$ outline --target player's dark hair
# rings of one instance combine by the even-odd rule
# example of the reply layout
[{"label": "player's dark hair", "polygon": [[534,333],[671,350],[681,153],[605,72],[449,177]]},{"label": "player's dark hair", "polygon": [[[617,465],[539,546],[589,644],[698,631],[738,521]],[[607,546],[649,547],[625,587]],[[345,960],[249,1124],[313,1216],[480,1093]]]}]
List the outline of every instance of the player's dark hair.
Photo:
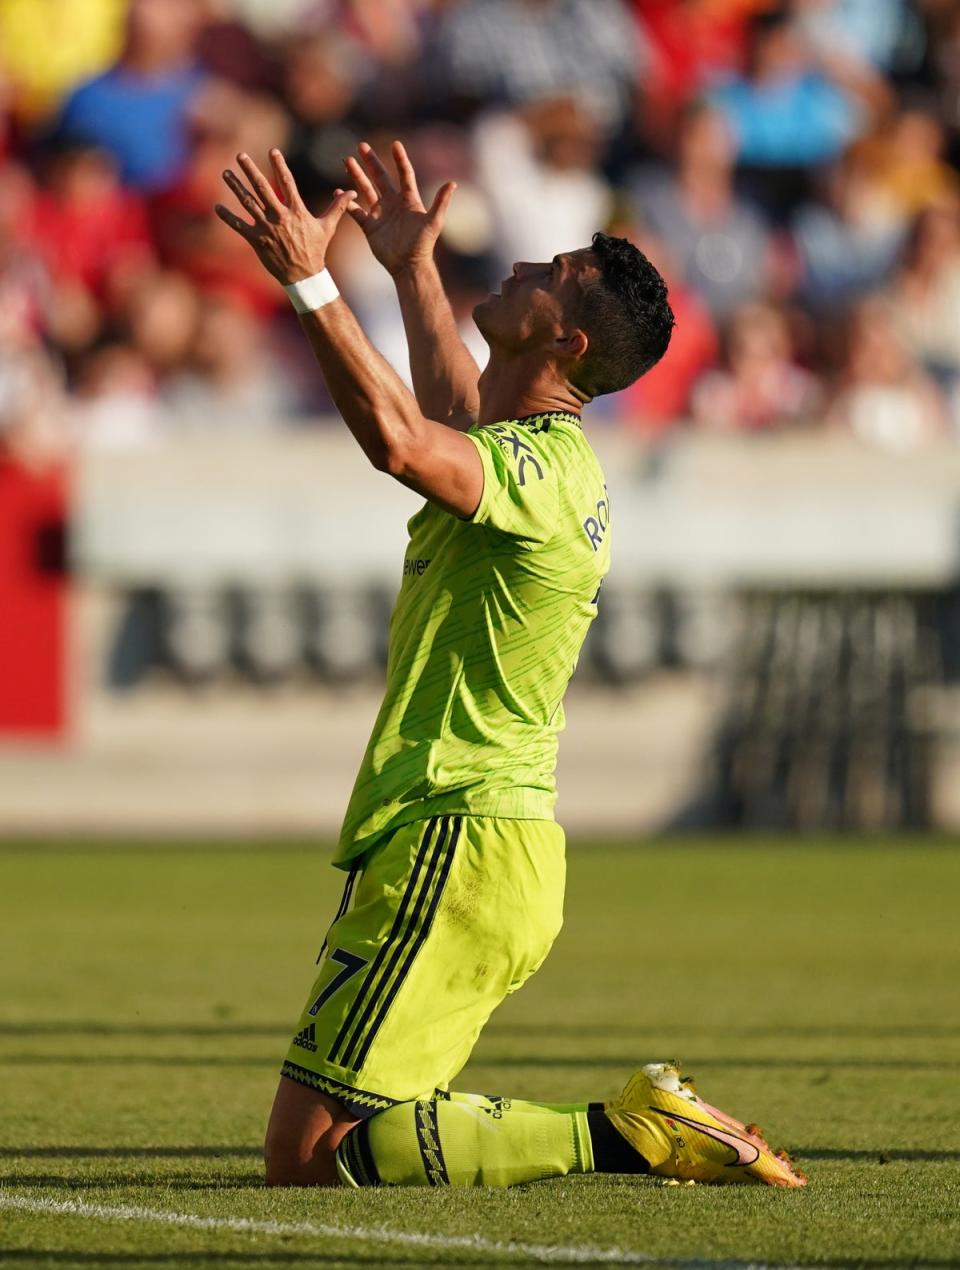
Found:
[{"label": "player's dark hair", "polygon": [[659,361],[668,347],[674,323],[674,318],[663,277],[643,253],[626,239],[595,233],[592,240],[592,248],[600,268],[600,278],[585,288],[579,320],[590,342],[588,351],[577,368],[573,381],[576,387],[593,397],[621,390],[631,384]]}]

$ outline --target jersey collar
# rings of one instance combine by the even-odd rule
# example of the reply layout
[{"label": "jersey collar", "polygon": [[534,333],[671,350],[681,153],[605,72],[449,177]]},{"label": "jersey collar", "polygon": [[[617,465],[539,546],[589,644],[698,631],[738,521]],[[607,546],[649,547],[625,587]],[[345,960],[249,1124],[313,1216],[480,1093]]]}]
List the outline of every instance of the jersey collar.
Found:
[{"label": "jersey collar", "polygon": [[578,416],[570,412],[559,410],[554,410],[510,419],[503,421],[531,428],[537,431],[548,431],[552,423],[563,421],[582,429],[582,421]]}]

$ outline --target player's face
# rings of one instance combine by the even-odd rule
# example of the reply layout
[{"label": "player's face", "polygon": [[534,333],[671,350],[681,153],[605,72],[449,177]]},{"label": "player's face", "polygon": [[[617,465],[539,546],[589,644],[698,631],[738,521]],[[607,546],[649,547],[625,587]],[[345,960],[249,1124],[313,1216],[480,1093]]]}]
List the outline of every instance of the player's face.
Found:
[{"label": "player's face", "polygon": [[556,255],[552,261],[537,263],[519,262],[514,265],[511,276],[504,280],[499,294],[493,294],[474,308],[474,318],[481,333],[489,343],[516,352],[545,347],[576,325],[583,287],[599,275],[599,267],[591,248]]}]

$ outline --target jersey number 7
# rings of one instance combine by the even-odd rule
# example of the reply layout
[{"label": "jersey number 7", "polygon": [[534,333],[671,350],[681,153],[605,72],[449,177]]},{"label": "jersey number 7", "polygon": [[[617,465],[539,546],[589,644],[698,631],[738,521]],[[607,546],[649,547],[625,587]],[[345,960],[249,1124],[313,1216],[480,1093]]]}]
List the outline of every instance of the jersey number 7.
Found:
[{"label": "jersey number 7", "polygon": [[338,963],[343,967],[324,988],[310,1007],[308,1012],[310,1016],[316,1016],[323,1005],[329,999],[366,965],[368,960],[339,947],[330,952],[330,960]]}]

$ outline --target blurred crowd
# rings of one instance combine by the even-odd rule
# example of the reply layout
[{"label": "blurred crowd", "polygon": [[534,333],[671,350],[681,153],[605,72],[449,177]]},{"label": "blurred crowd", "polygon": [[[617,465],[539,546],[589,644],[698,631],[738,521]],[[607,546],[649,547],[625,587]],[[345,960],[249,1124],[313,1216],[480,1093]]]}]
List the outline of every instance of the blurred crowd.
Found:
[{"label": "blurred crowd", "polygon": [[[741,434],[796,429],[841,430],[900,451],[960,432],[960,3],[950,0],[288,0],[3,0],[0,10],[0,436],[32,458],[77,445],[147,446],[179,431],[233,434],[278,427],[313,427],[329,413],[323,386],[282,291],[211,210],[224,195],[220,173],[242,149],[262,161],[273,144],[284,149],[307,203],[320,211],[345,178],[343,160],[362,139],[384,147],[397,135],[407,143],[427,199],[446,178],[459,182],[440,249],[441,268],[465,337],[481,361],[486,354],[470,318],[473,306],[520,260],[539,260],[586,243],[598,227],[631,238],[668,278],[677,319],[674,341],[663,363],[630,390],[590,407],[593,419],[656,439],[680,428]],[[329,266],[377,347],[406,376],[405,341],[390,279],[371,258],[360,231],[346,219]]]}]

